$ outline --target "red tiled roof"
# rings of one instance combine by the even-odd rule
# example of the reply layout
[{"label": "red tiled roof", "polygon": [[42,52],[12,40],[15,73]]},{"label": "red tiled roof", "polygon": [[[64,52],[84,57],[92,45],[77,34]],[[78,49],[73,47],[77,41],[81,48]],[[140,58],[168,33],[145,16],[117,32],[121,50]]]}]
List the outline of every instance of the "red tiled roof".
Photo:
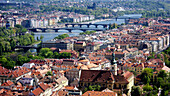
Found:
[{"label": "red tiled roof", "polygon": [[32,93],[36,96],[40,95],[43,91],[42,89],[38,87],[38,88],[32,91]]},{"label": "red tiled roof", "polygon": [[40,83],[40,85],[39,85],[42,90],[44,91],[49,88],[49,85],[48,84]]},{"label": "red tiled roof", "polygon": [[58,96],[67,96],[68,92],[64,91],[59,91],[58,94]]},{"label": "red tiled roof", "polygon": [[1,86],[10,86],[14,84],[12,81],[8,80],[8,81],[2,84]]},{"label": "red tiled roof", "polygon": [[81,74],[80,81],[87,82],[85,81],[94,82],[102,82],[111,81],[109,80],[113,81],[114,79],[110,71],[100,70],[82,70]]},{"label": "red tiled roof", "polygon": [[133,73],[128,71],[124,74],[124,76],[127,80],[131,75],[132,77]]},{"label": "red tiled roof", "polygon": [[117,93],[115,92],[106,92],[92,91],[88,91],[86,92],[81,96],[117,96]]}]

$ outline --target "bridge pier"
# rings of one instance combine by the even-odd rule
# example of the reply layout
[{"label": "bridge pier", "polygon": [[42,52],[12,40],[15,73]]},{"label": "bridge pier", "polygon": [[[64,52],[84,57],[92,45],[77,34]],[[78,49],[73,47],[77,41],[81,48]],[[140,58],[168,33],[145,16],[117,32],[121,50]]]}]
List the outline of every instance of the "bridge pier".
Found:
[{"label": "bridge pier", "polygon": [[108,26],[107,25],[103,25],[103,28],[107,28]]},{"label": "bridge pier", "polygon": [[28,48],[23,48],[25,53],[30,49]]},{"label": "bridge pier", "polygon": [[95,28],[99,27],[97,26],[99,25],[95,25]]},{"label": "bridge pier", "polygon": [[83,29],[80,31],[86,32],[88,30],[83,30]]},{"label": "bridge pier", "polygon": [[89,26],[91,25],[87,25],[87,28],[91,27]]},{"label": "bridge pier", "polygon": [[42,32],[46,32],[46,29],[42,29],[41,28]]},{"label": "bridge pier", "polygon": [[72,29],[68,29],[68,30],[71,34],[72,30]]},{"label": "bridge pier", "polygon": [[78,25],[80,26],[81,29],[82,27],[82,25]]},{"label": "bridge pier", "polygon": [[76,25],[72,25],[73,29],[75,26]]},{"label": "bridge pier", "polygon": [[33,32],[37,32],[37,29],[28,29]]},{"label": "bridge pier", "polygon": [[54,32],[58,32],[58,29],[52,29],[56,31]]}]

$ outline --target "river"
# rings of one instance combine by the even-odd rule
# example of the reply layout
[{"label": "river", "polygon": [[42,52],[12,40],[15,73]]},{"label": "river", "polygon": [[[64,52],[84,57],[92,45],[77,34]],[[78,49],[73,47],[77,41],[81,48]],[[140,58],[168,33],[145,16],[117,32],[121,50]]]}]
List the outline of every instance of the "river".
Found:
[{"label": "river", "polygon": [[[69,31],[63,30],[59,30],[59,32],[50,31],[44,32],[34,32],[34,36],[36,40],[38,36],[39,39],[41,35],[44,36],[43,41],[45,41],[50,40],[59,35],[66,33],[71,37],[72,36],[78,36],[80,32],[81,33],[83,31],[77,30],[73,30],[72,33],[67,32]],[[96,24],[111,24],[115,23],[120,24],[125,23],[125,20],[123,19],[116,19],[118,20],[113,19],[112,20],[108,20],[99,22],[96,22]],[[128,15],[124,15],[124,16],[131,17],[139,17],[140,19],[141,15],[142,14],[132,14]],[[89,26],[92,27],[96,27],[94,26]],[[82,26],[85,27],[87,26]],[[100,26],[99,27],[100,29]]]},{"label": "river", "polygon": [[[77,30],[73,30],[72,33],[67,32],[69,31],[63,30],[59,30],[59,32],[55,32],[50,30],[49,31],[43,32],[34,32],[34,36],[36,40],[38,36],[39,39],[41,35],[44,36],[43,41],[45,41],[50,40],[59,35],[66,33],[71,37],[74,36],[78,36],[80,32],[81,33],[83,31]],[[96,22],[96,24],[102,24],[100,23],[105,24],[111,24],[115,23],[119,24],[124,23],[124,20],[122,19],[118,19],[117,22],[114,18],[113,20],[102,21],[100,22]],[[91,26],[89,27],[93,28],[96,26]],[[102,28],[100,25],[99,28]],[[83,26],[81,27],[85,27],[87,26]]]}]

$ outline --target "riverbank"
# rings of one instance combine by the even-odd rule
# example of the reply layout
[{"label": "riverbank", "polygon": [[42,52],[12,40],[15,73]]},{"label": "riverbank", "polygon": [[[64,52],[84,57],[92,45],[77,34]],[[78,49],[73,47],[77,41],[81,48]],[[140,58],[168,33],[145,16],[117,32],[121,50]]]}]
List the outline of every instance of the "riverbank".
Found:
[{"label": "riverbank", "polygon": [[35,41],[34,43],[29,46],[32,46],[38,44],[42,43],[41,42],[40,39],[39,41]]}]

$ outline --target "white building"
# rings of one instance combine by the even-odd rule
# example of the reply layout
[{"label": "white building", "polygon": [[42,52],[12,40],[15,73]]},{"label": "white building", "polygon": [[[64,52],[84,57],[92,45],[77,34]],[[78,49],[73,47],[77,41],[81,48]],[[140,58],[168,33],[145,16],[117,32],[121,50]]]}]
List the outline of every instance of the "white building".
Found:
[{"label": "white building", "polygon": [[33,63],[25,63],[21,66],[24,67],[29,68],[29,69],[33,67],[34,66],[36,65]]}]

